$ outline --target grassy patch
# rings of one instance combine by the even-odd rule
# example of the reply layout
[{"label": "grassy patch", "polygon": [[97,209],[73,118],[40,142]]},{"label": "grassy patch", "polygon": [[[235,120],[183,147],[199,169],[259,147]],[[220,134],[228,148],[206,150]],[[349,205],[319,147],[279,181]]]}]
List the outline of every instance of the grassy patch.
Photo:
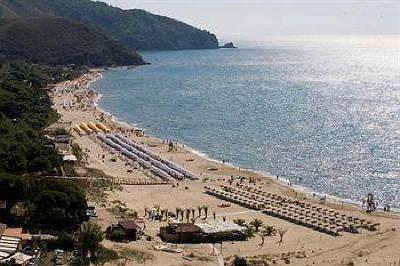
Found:
[{"label": "grassy patch", "polygon": [[155,259],[154,255],[148,252],[144,251],[137,250],[129,248],[122,247],[118,247],[118,252],[121,258],[124,258],[128,260],[135,261],[135,262],[143,264],[149,261],[151,261]]},{"label": "grassy patch", "polygon": [[120,258],[118,252],[115,251],[111,249],[106,248],[102,246],[97,250],[96,264],[100,264],[101,265],[105,264],[106,262],[110,262],[118,260]]}]

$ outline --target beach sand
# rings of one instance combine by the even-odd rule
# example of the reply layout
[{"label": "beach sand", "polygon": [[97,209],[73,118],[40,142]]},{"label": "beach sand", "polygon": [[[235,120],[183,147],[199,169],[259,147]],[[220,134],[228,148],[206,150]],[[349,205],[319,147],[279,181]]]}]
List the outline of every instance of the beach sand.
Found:
[{"label": "beach sand", "polygon": [[[137,211],[139,215],[144,215],[144,208],[159,205],[164,209],[174,212],[176,207],[197,209],[197,206],[208,205],[208,221],[213,221],[212,213],[215,212],[217,220],[222,220],[224,216],[228,222],[240,217],[248,222],[256,218],[263,220],[265,224],[288,230],[282,243],[278,244],[279,236],[266,237],[264,246],[260,248],[261,236],[256,236],[248,241],[238,242],[225,242],[221,245],[215,245],[215,252],[211,244],[177,245],[184,250],[183,254],[174,254],[153,250],[152,246],[161,240],[157,237],[160,226],[165,226],[167,222],[146,221],[146,233],[154,238],[151,242],[144,239],[126,244],[116,244],[105,240],[104,245],[115,249],[128,248],[145,252],[154,256],[152,260],[147,261],[145,265],[218,265],[227,261],[235,255],[250,257],[261,255],[269,256],[270,263],[285,264],[289,260],[291,265],[354,265],[400,265],[400,215],[393,213],[375,212],[370,214],[347,204],[328,202],[324,205],[352,215],[380,223],[379,230],[374,232],[362,230],[360,234],[343,233],[339,236],[335,237],[252,210],[233,204],[222,209],[219,205],[226,202],[204,193],[204,185],[217,187],[233,176],[251,177],[257,180],[257,185],[262,187],[266,191],[318,204],[318,200],[277,181],[272,177],[263,176],[252,171],[244,170],[230,165],[209,160],[178,145],[176,151],[168,152],[168,142],[150,136],[138,137],[130,132],[130,138],[143,145],[167,159],[195,173],[200,180],[179,182],[179,186],[167,185],[123,185],[120,190],[107,191],[107,203],[96,201],[89,203],[96,206],[99,217],[94,220],[104,228],[118,221],[119,217],[110,211],[111,202],[124,202],[129,209]],[[158,180],[143,171],[128,166],[117,156],[103,149],[93,136],[80,136],[73,131],[74,140],[89,156],[86,167],[102,170],[111,180]],[[81,99],[81,107],[64,108],[64,102],[75,98],[72,92],[59,92],[51,95],[56,110],[61,116],[61,120],[67,122],[72,121],[72,125],[90,121],[103,121],[115,131],[128,131],[125,126],[114,121],[110,115],[104,114],[94,104],[97,98],[97,94],[87,95]],[[75,93],[87,90],[88,82],[100,77],[97,72],[93,72],[74,81]],[[58,88],[70,88],[72,83],[62,83]],[[136,260],[127,260],[125,265],[138,265]],[[196,222],[207,222],[203,217]],[[192,252],[195,257],[187,258]],[[177,183],[176,179],[171,182]]]}]

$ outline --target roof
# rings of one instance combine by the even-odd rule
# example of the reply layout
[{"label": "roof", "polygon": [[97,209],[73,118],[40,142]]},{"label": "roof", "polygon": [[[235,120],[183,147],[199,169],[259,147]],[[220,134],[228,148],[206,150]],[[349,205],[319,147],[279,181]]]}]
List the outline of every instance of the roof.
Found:
[{"label": "roof", "polygon": [[208,224],[210,223],[204,224],[197,224],[197,226],[199,226],[204,233],[217,233],[228,232],[239,231],[243,231],[245,228],[234,223],[224,222],[226,223],[214,223]]},{"label": "roof", "polygon": [[7,236],[1,236],[0,239],[0,253],[1,251],[0,257],[4,258],[10,256],[8,255],[12,254],[16,252],[20,243],[21,239],[19,238]]},{"label": "roof", "polygon": [[72,153],[71,152],[71,147],[69,143],[55,143],[55,147],[59,153],[64,155]]},{"label": "roof", "polygon": [[2,262],[6,262],[14,258],[17,265],[21,265],[32,259],[34,257],[21,253],[20,251],[12,256],[2,261]]},{"label": "roof", "polygon": [[175,232],[180,233],[198,232],[202,232],[201,231],[200,227],[194,224],[190,223],[178,223],[174,224],[171,224],[170,227],[173,228]]},{"label": "roof", "polygon": [[10,253],[6,252],[0,251],[0,260],[6,258],[10,256]]},{"label": "roof", "polygon": [[61,128],[67,129],[72,126],[71,125],[72,122],[63,122],[60,121],[56,122],[47,127],[46,130],[55,130]]},{"label": "roof", "polygon": [[118,225],[124,229],[127,230],[136,230],[141,228],[142,227],[138,226],[134,220],[120,220],[119,222],[118,220]]},{"label": "roof", "polygon": [[64,155],[63,158],[64,161],[69,161],[73,162],[77,161],[77,160],[76,156],[72,155]]},{"label": "roof", "polygon": [[31,235],[27,233],[23,233],[23,231],[21,227],[19,228],[7,228],[3,233],[3,237],[2,235],[1,239],[8,238],[18,239],[27,240],[31,240]]}]

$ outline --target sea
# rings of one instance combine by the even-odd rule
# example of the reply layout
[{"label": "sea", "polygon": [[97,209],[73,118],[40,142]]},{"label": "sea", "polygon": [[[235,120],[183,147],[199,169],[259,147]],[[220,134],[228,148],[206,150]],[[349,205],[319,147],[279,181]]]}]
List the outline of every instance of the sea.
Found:
[{"label": "sea", "polygon": [[374,193],[380,208],[389,203],[392,209],[400,209],[400,36],[383,35],[379,36],[324,36],[272,37],[262,41],[248,42],[236,49],[169,51],[154,51],[141,53],[145,60],[152,64],[129,69],[121,68],[105,70],[102,79],[93,84],[102,96],[99,101],[100,108],[114,115],[117,120],[146,129],[147,134],[184,144],[200,154],[216,160],[223,160],[236,166],[266,173],[307,192],[357,204],[363,201],[368,193]]}]

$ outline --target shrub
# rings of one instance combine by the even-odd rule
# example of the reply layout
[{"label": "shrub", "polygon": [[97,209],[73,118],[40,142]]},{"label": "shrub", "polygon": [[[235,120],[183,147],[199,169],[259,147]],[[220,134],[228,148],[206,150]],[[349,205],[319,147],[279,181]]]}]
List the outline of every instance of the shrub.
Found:
[{"label": "shrub", "polygon": [[125,240],[126,236],[125,232],[122,230],[117,228],[117,229],[112,230],[111,234],[110,235],[110,240],[117,242],[123,242],[121,241]]},{"label": "shrub", "polygon": [[236,256],[235,257],[233,261],[233,266],[247,266],[248,264],[247,265],[247,260],[245,258]]},{"label": "shrub", "polygon": [[113,250],[105,248],[106,247],[100,246],[96,253],[97,253],[96,257],[92,260],[97,264],[95,265],[102,265],[107,262],[114,261],[119,259],[119,256],[117,252]]},{"label": "shrub", "polygon": [[57,240],[49,240],[47,243],[47,248],[50,250],[61,249],[65,251],[74,251],[75,239],[72,235],[68,234],[62,234],[60,235],[59,235]]}]

